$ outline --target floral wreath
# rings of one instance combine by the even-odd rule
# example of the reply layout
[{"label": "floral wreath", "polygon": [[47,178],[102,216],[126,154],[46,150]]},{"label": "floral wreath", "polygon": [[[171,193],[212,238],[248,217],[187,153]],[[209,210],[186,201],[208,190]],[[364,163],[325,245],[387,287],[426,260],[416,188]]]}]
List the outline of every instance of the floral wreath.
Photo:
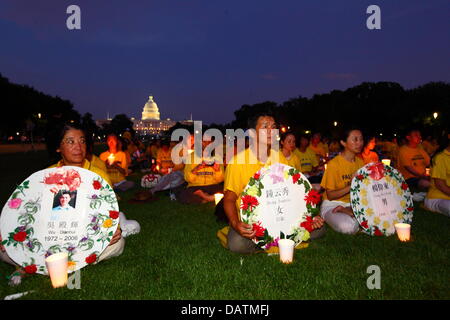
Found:
[{"label": "floral wreath", "polygon": [[[370,163],[358,170],[357,174],[352,181],[350,192],[351,198],[351,203],[354,214],[364,232],[372,236],[388,236],[395,233],[394,224],[400,222],[411,224],[413,216],[414,206],[410,190],[402,175],[393,167],[379,163]],[[373,218],[374,212],[372,208],[368,207],[367,192],[362,185],[368,186],[370,183],[370,178],[376,181],[380,180],[384,178],[386,182],[395,188],[397,193],[402,199],[400,203],[403,210],[398,212],[395,220],[390,222],[386,220],[384,221],[377,217]]]},{"label": "floral wreath", "polygon": [[[26,180],[16,188],[5,207],[12,212],[17,212],[17,226],[13,231],[8,233],[8,237],[1,242],[2,245],[21,248],[25,252],[32,254],[41,254],[45,258],[56,253],[66,251],[68,255],[68,263],[69,271],[74,271],[86,264],[91,264],[98,261],[99,251],[91,252],[82,263],[74,259],[77,252],[91,251],[96,242],[101,242],[103,247],[112,240],[114,230],[119,222],[119,213],[116,209],[117,203],[113,189],[98,175],[92,182],[93,194],[88,196],[90,208],[96,213],[90,215],[90,222],[87,226],[87,232],[76,244],[68,242],[62,244],[56,244],[45,249],[40,241],[34,235],[35,214],[41,210],[41,198],[33,199],[27,199],[26,189],[30,187],[30,180]],[[81,178],[79,172],[73,169],[56,168],[45,175],[42,183],[51,186],[50,192],[56,193],[63,189],[73,191],[77,190],[81,183]],[[31,255],[26,263],[25,261],[22,265],[26,273],[32,274],[38,272],[42,274],[46,273],[45,263],[37,263]],[[101,210],[104,212],[98,212],[104,203],[112,210]]]},{"label": "floral wreath", "polygon": [[[254,241],[259,248],[266,250],[272,247],[278,247],[278,241],[281,239],[292,239],[296,246],[303,241],[309,240],[312,230],[313,216],[317,215],[319,211],[317,207],[321,200],[321,196],[316,190],[312,189],[311,185],[307,179],[296,169],[289,166],[277,163],[271,166],[266,166],[262,168],[251,177],[248,184],[241,195],[240,213],[242,222],[252,225],[252,227],[256,234]],[[264,188],[262,181],[266,175],[270,175],[274,183],[290,181],[294,184],[303,185],[306,193],[305,198],[307,211],[301,213],[290,233],[286,235],[281,231],[279,237],[272,237],[264,227],[259,219],[259,214],[257,209],[259,205],[258,197],[260,197]]]}]

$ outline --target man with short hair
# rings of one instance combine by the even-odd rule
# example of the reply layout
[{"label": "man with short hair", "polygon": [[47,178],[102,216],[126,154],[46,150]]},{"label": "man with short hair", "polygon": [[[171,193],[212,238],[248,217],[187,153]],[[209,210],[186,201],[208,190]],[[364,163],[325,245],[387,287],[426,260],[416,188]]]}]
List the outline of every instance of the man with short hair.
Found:
[{"label": "man with short hair", "polygon": [[422,140],[420,131],[416,129],[411,129],[407,131],[406,136],[407,143],[399,148],[398,155],[397,168],[405,179],[410,189],[416,190],[419,189],[427,189],[430,185],[430,180],[426,173],[426,169],[430,164],[430,158],[426,151],[419,146]]},{"label": "man with short hair", "polygon": [[[241,194],[252,176],[265,165],[269,165],[278,162],[287,165],[287,161],[281,153],[273,151],[272,140],[273,129],[277,128],[273,114],[270,112],[262,112],[253,116],[249,121],[249,129],[256,129],[256,154],[249,148],[238,153],[230,162],[227,167],[225,172],[224,191],[223,205],[225,213],[228,219],[230,227],[227,236],[227,246],[230,251],[244,254],[256,252],[257,248],[252,239],[256,237],[256,233],[252,226],[241,221],[239,213],[240,199]],[[319,216],[314,218],[313,227],[321,230],[320,235],[323,234],[323,219]],[[267,150],[259,150],[260,146],[260,139],[266,139],[261,144]],[[317,238],[320,234],[313,231],[311,238]],[[238,163],[241,158],[245,159],[245,163]],[[268,158],[260,157],[260,154],[266,155]],[[258,161],[250,161],[252,158]]]}]

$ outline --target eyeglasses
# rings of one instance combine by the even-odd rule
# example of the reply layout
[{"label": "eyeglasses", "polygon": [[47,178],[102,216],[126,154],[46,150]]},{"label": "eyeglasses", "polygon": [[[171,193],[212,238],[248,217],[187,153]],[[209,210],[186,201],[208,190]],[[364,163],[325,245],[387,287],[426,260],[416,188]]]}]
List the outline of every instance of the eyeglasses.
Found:
[{"label": "eyeglasses", "polygon": [[63,143],[68,145],[72,147],[73,146],[77,143],[82,144],[80,145],[84,145],[86,144],[86,140],[85,138],[81,138],[78,140],[76,140],[72,138],[65,138],[64,140],[63,138]]}]

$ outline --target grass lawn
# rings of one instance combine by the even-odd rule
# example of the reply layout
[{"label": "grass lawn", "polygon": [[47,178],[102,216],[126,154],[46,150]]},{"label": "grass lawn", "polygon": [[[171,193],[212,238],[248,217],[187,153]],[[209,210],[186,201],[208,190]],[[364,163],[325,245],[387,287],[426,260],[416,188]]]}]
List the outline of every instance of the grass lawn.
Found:
[{"label": "grass lawn", "polygon": [[[306,249],[296,251],[294,264],[282,265],[276,256],[261,254],[242,256],[231,253],[223,248],[216,237],[216,232],[225,224],[216,222],[214,215],[214,205],[182,205],[169,199],[168,194],[161,193],[157,201],[146,204],[131,204],[127,202],[138,188],[121,194],[120,209],[131,219],[137,220],[141,226],[141,233],[126,238],[125,251],[121,256],[81,269],[81,290],[52,289],[49,278],[41,275],[25,278],[19,287],[8,287],[6,278],[15,268],[0,262],[0,299],[7,295],[30,290],[36,291],[21,299],[246,299],[281,299],[285,300],[310,299],[450,299],[450,290],[448,272],[450,268],[450,218],[426,211],[417,204],[412,227],[413,242],[401,243],[396,236],[377,238],[361,234],[354,236],[338,234],[329,229],[325,237],[314,242]],[[2,207],[16,186],[32,173],[46,167],[46,153],[42,151],[37,153],[0,155],[0,165],[2,174],[0,199]],[[366,285],[369,265],[378,265],[381,270],[381,290],[369,290]],[[130,177],[139,184],[140,173]]]}]

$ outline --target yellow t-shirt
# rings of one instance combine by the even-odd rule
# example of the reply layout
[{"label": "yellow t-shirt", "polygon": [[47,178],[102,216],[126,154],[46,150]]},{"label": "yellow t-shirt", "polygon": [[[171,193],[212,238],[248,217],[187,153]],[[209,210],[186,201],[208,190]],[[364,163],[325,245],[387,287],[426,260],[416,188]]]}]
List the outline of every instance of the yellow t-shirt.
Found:
[{"label": "yellow t-shirt", "polygon": [[[277,152],[271,152],[271,153],[265,164],[257,160],[256,156],[249,153],[253,152],[248,148],[234,156],[231,161],[227,166],[225,173],[224,191],[228,190],[233,192],[239,197],[236,201],[236,206],[239,213],[239,210],[241,198],[241,194],[247,185],[251,177],[266,164],[268,166],[277,162],[288,165],[286,158],[282,154],[278,153],[278,157],[272,157]],[[246,162],[242,164],[237,164],[241,157]]]},{"label": "yellow t-shirt", "polygon": [[444,180],[447,186],[450,186],[450,153],[446,148],[444,151],[437,154],[433,159],[432,167],[431,172],[431,184],[429,190],[427,194],[427,198],[432,199],[441,199],[450,200],[450,196],[447,195],[438,189],[436,186],[433,178],[441,179]]},{"label": "yellow t-shirt", "polygon": [[294,152],[297,156],[298,157],[300,162],[300,166],[299,170],[303,173],[308,173],[312,171],[313,167],[317,167],[319,164],[317,157],[313,150],[308,147],[305,152],[301,152],[297,147],[294,151]]},{"label": "yellow t-shirt", "polygon": [[166,151],[165,152],[162,148],[158,150],[156,158],[161,167],[160,169],[165,169],[172,168],[174,167],[174,163],[172,161],[171,154],[171,150],[169,149]]},{"label": "yellow t-shirt", "polygon": [[321,157],[326,157],[326,153],[327,153],[326,149],[323,143],[321,142],[320,142],[316,145],[318,146],[314,146],[314,145],[310,143],[309,147],[316,155],[318,159]]},{"label": "yellow t-shirt", "polygon": [[439,146],[437,146],[429,142],[429,141],[426,140],[422,142],[422,147],[430,156],[437,150]]},{"label": "yellow t-shirt", "polygon": [[[301,171],[301,165],[300,160],[297,155],[293,152],[292,152],[289,158],[289,159],[285,157],[289,166],[293,167],[298,170]],[[282,154],[282,151],[279,152]]]},{"label": "yellow t-shirt", "polygon": [[[354,173],[359,169],[365,165],[362,159],[358,157],[355,157],[355,161],[351,162],[345,159],[342,155],[339,155],[329,161],[321,182],[322,187],[327,190],[336,190],[344,188],[351,185],[351,180]],[[340,198],[334,200],[343,202],[350,203],[350,193],[348,193]],[[328,198],[325,191],[323,195],[325,201]]]},{"label": "yellow t-shirt", "polygon": [[363,160],[364,164],[367,164],[373,162],[379,162],[379,158],[376,152],[372,151],[370,151],[368,155],[366,155],[363,153],[358,154],[357,157],[358,157]]},{"label": "yellow t-shirt", "polygon": [[199,170],[195,173],[192,173],[192,170],[200,164],[203,160],[207,163],[213,164],[215,162],[219,163],[223,161],[216,159],[198,159],[199,163],[194,163],[194,154],[192,154],[190,164],[185,164],[184,171],[184,178],[188,183],[188,187],[197,186],[205,186],[212,185],[220,183],[224,181],[224,169],[223,164],[219,164],[219,171],[214,170],[213,165],[205,167]]},{"label": "yellow t-shirt", "polygon": [[402,174],[405,180],[411,178],[416,177],[404,168],[405,166],[409,166],[415,169],[418,173],[423,175],[426,171],[426,167],[430,164],[430,158],[426,151],[419,147],[415,148],[411,148],[406,145],[399,148],[398,159],[397,167],[398,171]]},{"label": "yellow t-shirt", "polygon": [[107,168],[105,162],[100,159],[100,158],[95,155],[92,155],[92,157],[91,162],[90,160],[92,166],[99,168],[101,171],[106,172],[107,172]]},{"label": "yellow t-shirt", "polygon": [[[111,180],[111,181],[114,185],[126,179],[125,176],[115,169],[108,169],[107,172]],[[118,151],[118,152],[114,154],[114,160],[121,163],[118,164],[127,172],[128,167],[128,163],[126,154],[122,151]],[[101,154],[100,153],[100,158],[102,161],[106,161],[111,154],[109,151],[106,151]]]},{"label": "yellow t-shirt", "polygon": [[[102,170],[99,168],[95,166],[89,161],[86,159],[85,158],[82,168],[85,169],[86,169],[95,173],[102,177],[108,184],[112,186],[112,184],[109,176],[106,171]],[[59,162],[53,165],[49,166],[49,168],[60,167],[64,165],[63,161],[61,159]]]}]

